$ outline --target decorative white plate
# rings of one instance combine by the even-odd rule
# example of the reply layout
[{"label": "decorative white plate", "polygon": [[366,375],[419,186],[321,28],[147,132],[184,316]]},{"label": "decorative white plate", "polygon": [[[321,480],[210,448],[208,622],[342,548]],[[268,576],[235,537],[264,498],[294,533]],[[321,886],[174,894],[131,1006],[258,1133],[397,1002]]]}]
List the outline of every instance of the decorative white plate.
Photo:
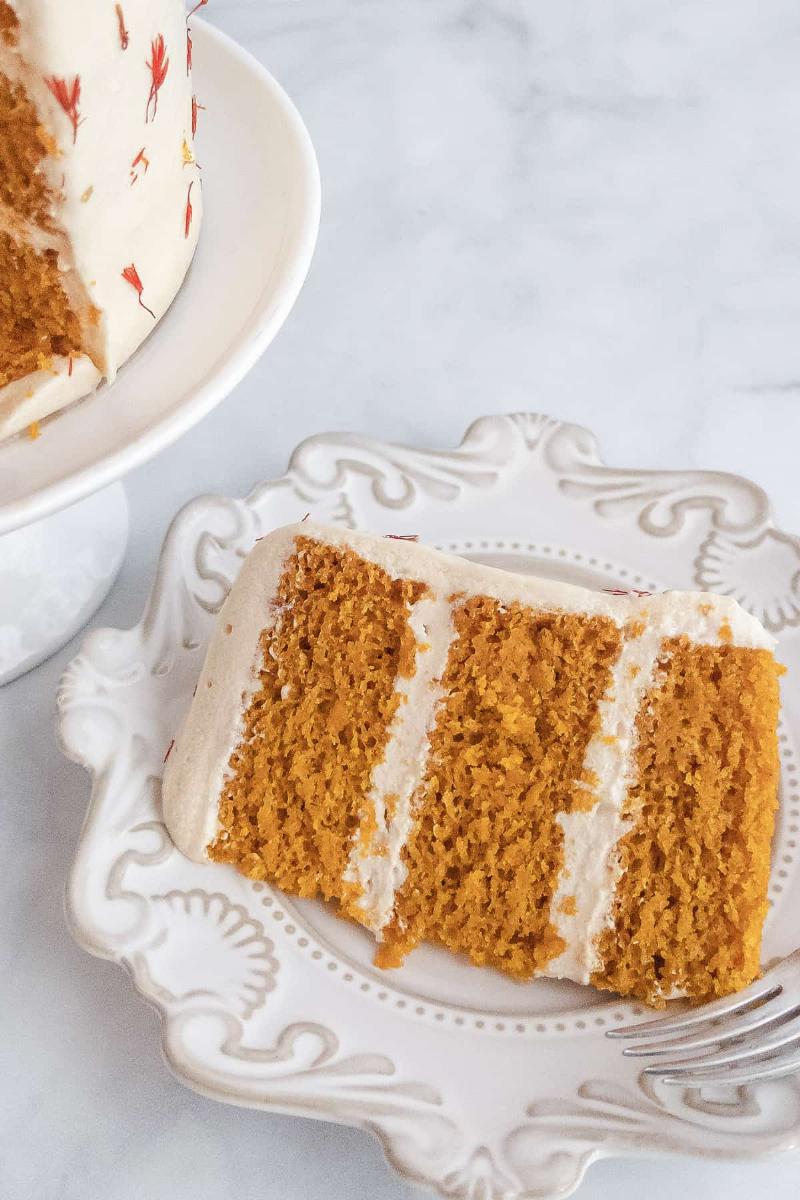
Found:
[{"label": "decorative white plate", "polygon": [[37,442],[22,436],[0,444],[0,535],[25,526],[106,486],[175,441],[226,397],[270,343],[291,310],[307,273],[316,241],[320,211],[319,173],[311,140],[294,105],[272,76],[249,54],[213,26],[192,18],[195,84],[203,108],[198,134],[198,159],[203,168],[204,224],[195,258],[177,299],[144,345],[122,369],[116,382],[47,421]]},{"label": "decorative white plate", "polygon": [[165,753],[193,691],[215,615],[254,539],[310,510],[315,517],[378,531],[419,534],[424,541],[482,561],[605,588],[704,588],[734,595],[780,637],[787,677],[782,735],[783,781],[765,944],[766,960],[795,948],[800,900],[800,800],[794,732],[800,697],[800,540],[774,530],[765,494],[745,479],[718,473],[618,470],[602,465],[591,433],[543,416],[524,414],[478,420],[455,451],[416,450],[338,434],[315,437],[298,448],[284,478],[260,484],[247,499],[198,498],[178,515],[167,537],[151,599],[137,628],[93,632],[64,677],[59,699],[63,749],[93,775],[92,802],[67,892],[68,921],[83,947],[126,966],[138,990],[162,1013],[164,1054],[177,1077],[198,1091],[229,1102],[361,1126],[377,1135],[393,1167],[409,1178],[459,1200],[501,1200],[568,1195],[597,1157],[678,1152],[717,1156],[749,1156],[792,1147],[800,1142],[800,1081],[787,1079],[753,1088],[685,1090],[650,1084],[603,1033],[643,1011],[586,988],[544,981],[521,985],[427,947],[417,950],[399,972],[381,972],[372,966],[370,938],[313,902],[296,902],[225,867],[193,865],[173,848],[161,821],[159,782]]}]

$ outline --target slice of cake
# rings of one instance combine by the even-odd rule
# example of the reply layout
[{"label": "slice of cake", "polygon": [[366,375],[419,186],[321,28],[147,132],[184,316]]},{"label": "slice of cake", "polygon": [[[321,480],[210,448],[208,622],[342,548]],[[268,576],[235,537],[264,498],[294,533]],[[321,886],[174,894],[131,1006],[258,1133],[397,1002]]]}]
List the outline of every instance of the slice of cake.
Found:
[{"label": "slice of cake", "polygon": [[103,378],[110,381],[167,310],[183,280],[196,246],[201,213],[200,178],[192,147],[198,108],[191,92],[191,47],[183,0],[0,0],[0,438],[7,437],[92,391]]},{"label": "slice of cake", "polygon": [[232,864],[254,880],[266,880],[296,896],[325,898],[376,935],[380,965],[395,966],[421,941],[434,942],[523,980],[539,974],[589,983],[657,1003],[680,994],[699,1001],[740,988],[757,976],[779,771],[776,732],[780,692],[771,636],[731,599],[705,594],[615,595],[478,566],[410,543],[308,523],[280,529],[255,545],[221,612],[190,712],[168,757],[163,787],[165,821],[177,846],[191,858]]}]

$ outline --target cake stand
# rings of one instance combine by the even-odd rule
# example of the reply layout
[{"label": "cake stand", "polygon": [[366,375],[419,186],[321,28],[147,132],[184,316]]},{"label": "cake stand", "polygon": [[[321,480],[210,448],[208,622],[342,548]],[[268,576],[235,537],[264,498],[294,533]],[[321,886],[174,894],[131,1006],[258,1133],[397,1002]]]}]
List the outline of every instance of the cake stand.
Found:
[{"label": "cake stand", "polygon": [[123,561],[129,518],[121,477],[175,441],[229,394],[278,332],[297,298],[311,262],[321,213],[319,171],[310,138],[296,109],[279,85],[250,55],[208,23],[194,19],[192,26],[197,93],[204,108],[198,133],[198,159],[203,169],[204,225],[195,259],[178,297],[145,344],[123,368],[116,382],[43,423],[36,441],[23,435],[0,445],[0,684],[9,682],[56,652],[88,621],[107,594]]}]

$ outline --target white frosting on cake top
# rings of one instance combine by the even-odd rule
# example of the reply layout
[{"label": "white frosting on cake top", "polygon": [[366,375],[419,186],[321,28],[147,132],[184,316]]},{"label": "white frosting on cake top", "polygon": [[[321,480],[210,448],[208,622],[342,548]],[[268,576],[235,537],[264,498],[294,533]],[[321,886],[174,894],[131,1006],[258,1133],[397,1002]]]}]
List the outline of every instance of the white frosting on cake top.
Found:
[{"label": "white frosting on cake top", "polygon": [[[645,693],[653,683],[664,639],[685,635],[697,644],[727,644],[772,650],[776,641],[731,598],[702,593],[668,592],[650,596],[608,594],[483,566],[412,543],[343,530],[308,521],[278,530],[256,543],[220,613],[194,700],[166,764],[163,787],[165,821],[176,844],[186,855],[201,862],[218,830],[218,806],[232,755],[242,735],[242,717],[259,679],[261,632],[280,617],[273,601],[283,568],[299,535],[352,550],[397,578],[423,581],[429,590],[412,608],[411,621],[419,642],[415,676],[395,682],[403,698],[392,725],[384,760],[374,771],[368,801],[372,806],[375,832],[366,851],[356,834],[347,875],[362,884],[364,921],[378,937],[391,915],[394,896],[404,877],[402,851],[413,825],[412,796],[426,769],[427,739],[442,695],[440,682],[453,636],[451,596],[487,595],[504,604],[519,603],[541,610],[603,616],[629,631],[600,710],[600,728],[588,746],[583,768],[594,794],[591,808],[557,817],[564,832],[564,866],[551,906],[551,920],[567,947],[544,973],[586,983],[597,966],[595,942],[608,922],[620,868],[615,848],[627,829],[620,812],[632,779],[636,716]],[[393,814],[387,819],[386,799],[393,796]]]},{"label": "white frosting on cake top", "polygon": [[92,390],[103,376],[111,382],[119,368],[153,329],[176,295],[195,251],[202,210],[200,173],[192,151],[194,114],[185,5],[182,0],[8,0],[20,19],[16,46],[0,41],[0,73],[23,85],[57,148],[46,164],[46,178],[58,201],[53,216],[59,230],[50,235],[33,226],[23,226],[0,204],[0,225],[39,247],[58,249],[60,269],[67,272],[67,292],[78,302],[85,298],[101,314],[90,334],[92,362],[85,359],[75,380],[76,361],[55,360],[51,371],[27,377],[0,390],[0,439]]}]

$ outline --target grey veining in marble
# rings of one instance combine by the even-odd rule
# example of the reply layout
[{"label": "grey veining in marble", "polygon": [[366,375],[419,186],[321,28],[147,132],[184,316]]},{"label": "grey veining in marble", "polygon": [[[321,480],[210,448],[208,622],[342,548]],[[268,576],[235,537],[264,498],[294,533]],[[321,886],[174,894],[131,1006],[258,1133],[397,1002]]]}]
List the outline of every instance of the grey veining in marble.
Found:
[{"label": "grey veining in marble", "polygon": [[[449,445],[479,413],[534,407],[593,427],[609,462],[641,466],[704,466],[750,474],[771,492],[783,527],[800,529],[796,460],[800,431],[800,5],[790,0],[328,0],[212,0],[205,12],[256,54],[286,86],[308,121],[320,157],[325,191],[321,241],[306,289],[282,336],[227,402],[172,449],[128,479],[134,534],[124,571],[96,624],[128,625],[139,617],[160,539],[175,508],[199,491],[244,492],[255,479],[280,472],[294,443],[319,429],[351,429],[427,445]],[[375,1144],[354,1131],[225,1108],[193,1095],[173,1081],[160,1061],[155,1020],[119,971],[82,953],[66,933],[61,908],[63,882],[88,798],[85,776],[60,758],[52,736],[53,691],[74,645],[36,673],[0,692],[0,1130],[0,1200],[350,1200],[410,1200],[414,1192],[389,1173]],[[800,1162],[790,1159],[766,1164],[606,1163],[590,1174],[581,1196],[693,1200],[707,1195],[796,1197]]]}]

